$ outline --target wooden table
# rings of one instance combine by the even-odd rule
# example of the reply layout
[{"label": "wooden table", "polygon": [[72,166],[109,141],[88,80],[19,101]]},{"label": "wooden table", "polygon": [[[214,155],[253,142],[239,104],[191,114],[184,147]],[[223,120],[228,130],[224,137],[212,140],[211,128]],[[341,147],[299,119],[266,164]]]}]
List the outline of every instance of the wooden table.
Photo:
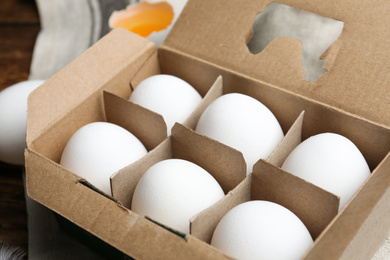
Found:
[{"label": "wooden table", "polygon": [[[9,86],[15,83],[26,80],[28,78],[35,40],[40,29],[39,17],[36,5],[33,0],[2,0],[0,3],[0,91]],[[7,242],[20,247],[27,252],[28,242],[27,217],[23,182],[22,175],[22,167],[5,164],[0,162],[0,241]]]}]

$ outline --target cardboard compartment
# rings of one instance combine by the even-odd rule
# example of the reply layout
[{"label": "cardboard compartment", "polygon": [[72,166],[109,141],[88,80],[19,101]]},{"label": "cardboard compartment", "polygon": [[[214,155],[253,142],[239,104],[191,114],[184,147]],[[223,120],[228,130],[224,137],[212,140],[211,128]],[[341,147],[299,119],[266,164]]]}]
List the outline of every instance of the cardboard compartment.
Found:
[{"label": "cardboard compartment", "polygon": [[[269,5],[271,1],[218,0],[210,1],[190,0],[164,43],[157,51],[152,43],[125,30],[117,29],[111,32],[74,61],[47,81],[29,96],[28,109],[26,161],[27,191],[29,196],[61,216],[125,254],[136,259],[230,259],[208,244],[211,231],[220,218],[231,206],[249,199],[268,199],[286,205],[302,216],[316,241],[303,259],[369,259],[383,242],[390,229],[390,117],[383,114],[390,104],[386,89],[390,81],[387,75],[389,54],[385,42],[390,36],[385,24],[389,7],[384,0],[373,5],[367,0],[351,3],[343,0],[337,6],[317,1],[282,1],[281,3],[344,22],[344,28],[336,44],[328,69],[316,82],[305,82],[301,61],[302,47],[298,41],[285,37],[276,39],[261,53],[254,55],[249,52],[246,45],[256,14]],[[159,73],[170,74],[182,78],[197,89],[207,102],[223,94],[237,92],[257,98],[272,111],[281,125],[286,137],[267,161],[259,160],[251,177],[237,180],[224,190],[228,193],[223,202],[216,204],[192,219],[193,236],[178,234],[136,214],[127,208],[130,199],[123,193],[126,188],[120,182],[137,182],[124,173],[132,167],[139,177],[149,164],[171,156],[168,146],[159,152],[159,148],[168,140],[163,135],[147,132],[149,155],[111,177],[116,201],[97,192],[84,184],[78,176],[67,171],[58,164],[64,146],[74,132],[86,123],[108,120],[131,127],[123,118],[122,112],[129,109],[127,100],[132,90],[145,77]],[[321,132],[334,132],[345,136],[355,143],[369,164],[372,174],[346,206],[334,217],[334,196],[280,170],[279,166],[290,151],[302,140]],[[186,154],[187,149],[202,149],[206,142],[198,141],[191,145],[174,145],[175,141],[187,140],[204,106],[200,106],[192,119],[177,128],[171,151],[186,158],[206,160],[205,167],[214,172],[217,164],[211,163],[213,157],[204,159],[200,153]],[[145,111],[136,107],[133,114],[149,128],[162,129],[160,115],[154,115],[156,119],[144,121]],[[285,185],[296,186],[289,195],[299,198],[296,203],[278,191]],[[242,168],[242,159],[232,159],[228,169],[233,172]],[[208,92],[221,75],[224,86],[215,92]],[[222,151],[226,146],[215,146],[212,154]],[[315,194],[310,202],[304,200],[307,194]],[[317,207],[308,218],[309,206]],[[305,193],[297,194],[304,185]],[[207,226],[207,232],[198,227]],[[268,188],[253,189],[252,186]]]},{"label": "cardboard compartment", "polygon": [[[108,92],[104,94],[105,109],[107,121],[115,123],[119,125],[124,126],[141,139],[145,140],[144,145],[150,150],[163,141],[167,136],[167,128],[163,116],[160,114],[129,101],[132,92],[142,80],[154,75],[162,74],[157,53],[156,51],[143,65],[139,70],[136,75],[132,78],[130,82],[125,82],[122,88],[127,88],[130,86],[131,92],[121,96]],[[201,94],[202,100],[198,106],[188,117],[182,124],[191,128],[195,127],[197,121],[204,110],[212,100],[212,97],[219,94],[222,87],[222,79],[217,77],[215,82],[211,84],[203,85],[196,84],[192,85],[197,92]]]},{"label": "cardboard compartment", "polygon": [[[136,133],[143,138],[146,147],[150,148],[150,153],[144,158],[132,166],[127,167],[119,171],[112,176],[111,181],[112,192],[114,197],[127,207],[129,207],[134,189],[137,182],[142,175],[152,164],[157,162],[159,158],[167,158],[165,153],[152,151],[153,149],[167,138],[166,133],[166,125],[161,115],[160,115],[115,95],[105,92],[105,99],[107,107],[111,107],[107,113],[107,119],[111,122],[121,125],[126,125],[127,129],[131,129],[131,132]],[[222,94],[222,78],[218,77],[204,97],[199,105],[182,125],[194,129],[201,114],[208,105],[216,98]],[[135,78],[144,72],[150,73],[149,65],[159,65],[156,61],[156,55],[153,55],[151,59],[143,66]],[[148,74],[150,76],[156,74]],[[136,114],[135,112],[141,112]],[[130,170],[131,174],[128,173]]]},{"label": "cardboard compartment", "polygon": [[[241,152],[212,139],[195,132],[196,120],[204,109],[214,100],[221,96],[223,91],[222,78],[219,76],[211,88],[210,88],[200,106],[200,111],[194,111],[198,116],[191,116],[187,122],[188,127],[184,124],[176,124],[172,131],[172,135],[152,150],[146,156],[135,163],[118,171],[111,179],[112,184],[113,196],[116,199],[126,208],[131,209],[131,204],[133,193],[138,182],[147,169],[159,161],[171,158],[178,158],[187,160],[195,163],[208,171],[220,184],[227,196],[219,202],[195,216],[191,221],[191,230],[190,234],[204,241],[209,242],[214,229],[218,222],[226,212],[239,202],[242,202],[250,199],[250,178],[246,178],[246,164]],[[292,143],[290,136],[294,136],[294,133],[301,133],[303,112],[287,133],[278,149],[279,153],[283,153],[285,149],[285,143]],[[276,154],[271,157],[277,157]]]},{"label": "cardboard compartment", "polygon": [[[240,152],[227,146],[200,135],[189,128],[177,123],[172,130],[172,135],[164,141],[143,158],[137,162],[121,170],[113,177],[114,183],[120,178],[122,182],[123,189],[116,191],[117,198],[127,209],[131,209],[131,202],[135,188],[139,180],[146,171],[153,165],[163,160],[174,158],[186,160],[192,162],[201,167],[211,174],[221,186],[225,193],[227,193],[236,187],[242,181],[246,178],[246,167],[244,159]],[[206,233],[212,233],[214,226],[207,225],[203,226],[192,220],[187,223],[190,227],[190,233],[196,237],[202,237]],[[150,220],[176,233],[181,233],[161,223],[146,216]],[[208,223],[211,222],[203,216],[202,220]],[[209,208],[203,211],[209,212]],[[247,192],[251,191],[248,188]],[[187,234],[180,234],[184,236]]]},{"label": "cardboard compartment", "polygon": [[299,178],[283,171],[278,166],[278,159],[285,159],[284,155],[289,153],[300,141],[300,137],[302,126],[304,112],[302,112],[298,118],[288,131],[282,141],[277,148],[267,160],[260,159],[254,167],[253,173],[249,175],[231,190],[226,195],[223,199],[219,201],[209,208],[200,213],[191,220],[191,223],[194,228],[191,234],[206,242],[210,243],[213,232],[218,223],[227,212],[234,207],[244,202],[252,200],[265,200],[272,201],[284,206],[294,212],[304,223],[308,228],[313,238],[316,238],[338,213],[339,197]]}]

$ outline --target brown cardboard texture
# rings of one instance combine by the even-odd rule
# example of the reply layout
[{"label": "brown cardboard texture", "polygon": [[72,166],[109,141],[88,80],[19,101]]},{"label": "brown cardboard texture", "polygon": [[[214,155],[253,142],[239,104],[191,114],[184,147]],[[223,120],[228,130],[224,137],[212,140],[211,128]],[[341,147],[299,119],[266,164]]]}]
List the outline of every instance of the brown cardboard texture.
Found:
[{"label": "brown cardboard texture", "polygon": [[236,150],[214,141],[200,135],[184,125],[176,124],[173,129],[172,135],[138,161],[122,169],[112,176],[113,197],[118,200],[126,207],[131,209],[131,200],[136,184],[146,170],[156,163],[164,159],[175,158],[187,160],[196,164],[208,171],[217,181],[221,186],[225,193],[229,191],[239,184],[245,177],[245,162],[241,153]]},{"label": "brown cardboard texture", "polygon": [[305,72],[302,66],[302,44],[297,40],[287,37],[280,37],[271,42],[263,52],[255,55],[250,52],[246,45],[252,35],[252,28],[256,15],[262,11],[274,1],[270,0],[252,1],[236,0],[226,2],[222,0],[209,2],[203,1],[189,1],[164,45],[177,51],[195,57],[224,68],[271,84],[295,93],[330,105],[381,124],[390,126],[390,118],[384,115],[390,108],[390,97],[387,93],[387,86],[390,81],[388,75],[390,54],[387,50],[386,43],[390,36],[390,32],[387,27],[389,20],[388,14],[390,6],[386,0],[381,0],[374,5],[368,0],[357,2],[339,1],[337,5],[321,1],[293,0],[284,0],[276,2],[328,18],[343,22],[344,26],[340,36],[327,52],[337,48],[337,53],[327,65],[328,71],[322,75],[316,82],[308,82],[303,80]]},{"label": "brown cardboard texture", "polygon": [[104,100],[106,120],[109,122],[119,125],[127,129],[141,140],[147,150],[151,150],[163,141],[167,136],[167,128],[162,116],[127,100],[112,93],[104,90],[103,94]]},{"label": "brown cardboard texture", "polygon": [[[128,124],[120,118],[123,109],[129,110],[126,99],[131,95],[130,81],[135,85],[143,78],[154,74],[163,73],[178,76],[197,88],[205,100],[209,89],[221,74],[223,81],[223,93],[237,92],[249,95],[259,100],[273,112],[287,136],[268,161],[260,161],[256,166],[257,171],[265,176],[278,171],[278,166],[291,148],[301,141],[317,133],[334,132],[345,136],[355,143],[369,164],[372,174],[351,200],[320,233],[303,259],[354,259],[358,256],[366,259],[372,256],[388,235],[390,219],[386,217],[390,214],[390,117],[384,114],[390,104],[386,89],[390,80],[386,40],[390,33],[386,28],[387,14],[390,7],[385,0],[373,4],[365,0],[354,3],[342,1],[336,5],[325,2],[300,0],[296,1],[285,0],[281,3],[344,22],[344,28],[339,38],[324,55],[328,71],[313,83],[303,80],[304,72],[301,62],[302,46],[297,40],[286,37],[276,39],[261,53],[254,55],[249,52],[246,44],[250,37],[255,15],[269,5],[269,0],[257,1],[253,0],[211,1],[189,0],[166,41],[156,50],[153,43],[122,29],[114,30],[29,95],[28,105],[26,161],[27,191],[30,197],[127,255],[137,259],[229,259],[226,255],[206,243],[210,236],[209,228],[217,222],[213,212],[219,212],[218,203],[193,220],[193,225],[207,225],[207,234],[201,233],[199,239],[192,235],[180,236],[134,213],[122,205],[84,185],[78,176],[67,171],[58,164],[64,146],[74,132],[87,123],[107,120],[106,115],[119,124]],[[225,197],[232,202],[220,208],[227,210],[231,205],[248,199],[250,178],[245,178]],[[168,141],[159,142],[156,138],[147,157],[137,161],[139,175],[149,164],[170,156],[168,147],[161,155],[154,151]],[[116,113],[104,105],[104,95],[114,103],[121,112]],[[112,177],[112,185],[117,182],[120,193],[127,188],[119,185],[121,178],[119,174]],[[195,134],[190,129],[181,137],[187,141],[187,134]],[[191,121],[189,129],[195,125]],[[233,167],[241,167],[235,163]]]}]

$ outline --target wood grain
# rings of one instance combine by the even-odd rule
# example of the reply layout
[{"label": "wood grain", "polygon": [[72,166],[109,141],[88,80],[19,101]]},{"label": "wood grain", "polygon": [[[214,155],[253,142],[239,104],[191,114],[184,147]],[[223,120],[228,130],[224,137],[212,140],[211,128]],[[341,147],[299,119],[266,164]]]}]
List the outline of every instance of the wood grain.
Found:
[{"label": "wood grain", "polygon": [[[34,44],[40,28],[38,11],[34,1],[23,0],[7,0],[5,1],[0,1],[0,91],[11,85],[24,80],[28,78]],[[22,166],[15,166],[0,162],[0,241],[7,242],[26,251],[28,247],[27,215],[22,174]]]}]

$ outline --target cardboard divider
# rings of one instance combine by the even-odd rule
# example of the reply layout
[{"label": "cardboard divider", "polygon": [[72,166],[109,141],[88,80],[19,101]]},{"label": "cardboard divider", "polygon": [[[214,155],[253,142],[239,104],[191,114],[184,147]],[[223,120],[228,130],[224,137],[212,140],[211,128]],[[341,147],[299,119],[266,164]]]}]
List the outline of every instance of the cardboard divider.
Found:
[{"label": "cardboard divider", "polygon": [[280,167],[288,156],[297,145],[301,143],[302,137],[302,128],[304,116],[304,111],[302,111],[298,118],[291,127],[288,131],[283,139],[276,149],[274,150],[267,160],[270,163],[276,166]]},{"label": "cardboard divider", "polygon": [[218,76],[216,80],[209,90],[203,98],[202,102],[199,105],[187,119],[183,124],[183,125],[188,127],[192,129],[195,129],[198,121],[204,111],[212,102],[223,94],[223,81],[222,76]]},{"label": "cardboard divider", "polygon": [[[166,155],[159,150],[170,151],[163,142],[167,143],[166,138],[166,125],[161,115],[142,107],[112,93],[105,91],[104,96],[106,117],[108,121],[124,127],[138,137],[148,150],[149,154],[136,163],[118,171],[110,179],[113,197],[119,200],[125,207],[130,207],[132,195],[136,184],[144,172],[152,165],[149,161],[154,163],[158,162],[153,158],[160,158],[159,156],[166,158],[172,155]],[[206,107],[217,97],[221,95],[222,83],[222,78],[218,77],[214,84],[210,88],[208,92],[199,105],[183,124],[191,127],[195,127],[198,119]],[[154,64],[149,59],[149,65]],[[155,147],[158,150],[154,151]],[[134,171],[138,172],[137,175]]]},{"label": "cardboard divider", "polygon": [[219,222],[226,213],[234,207],[238,205],[247,201],[251,200],[251,191],[252,173],[243,180],[234,188],[227,193],[224,198],[217,202],[213,205],[195,216],[190,220],[190,233],[195,237],[207,243],[210,243],[215,229]]},{"label": "cardboard divider", "polygon": [[104,98],[105,112],[107,121],[123,127],[136,136],[144,145],[148,151],[150,151],[163,141],[167,136],[167,127],[162,116],[150,110],[144,108],[136,104],[105,90],[103,94]]},{"label": "cardboard divider", "polygon": [[[249,193],[249,187],[245,188],[236,188],[246,177],[246,170],[244,158],[241,153],[231,148],[200,135],[196,133],[191,129],[180,124],[176,123],[172,130],[172,135],[141,159],[135,163],[117,172],[111,179],[113,193],[113,197],[119,200],[124,207],[131,209],[131,201],[136,186],[139,180],[142,176],[151,166],[160,161],[167,159],[174,158],[187,160],[192,162],[203,168],[213,176],[221,186],[225,193],[235,189],[241,190],[245,189],[244,193]],[[210,234],[214,229],[209,229],[207,225],[201,228]],[[212,224],[210,228],[214,228]]]},{"label": "cardboard divider", "polygon": [[158,52],[156,51],[143,65],[139,70],[135,76],[131,79],[130,84],[130,85],[133,91],[137,85],[142,81],[147,78],[154,75],[161,74],[161,70],[159,61]]},{"label": "cardboard divider", "polygon": [[131,208],[131,203],[134,191],[137,184],[140,179],[145,172],[149,168],[156,163],[163,160],[167,159],[172,158],[171,147],[171,143],[170,138],[166,138],[162,143],[152,150],[148,152],[148,154],[134,163],[126,167],[121,169],[111,176],[110,180],[112,193],[112,196],[116,199],[125,207],[129,209]]},{"label": "cardboard divider", "polygon": [[210,173],[217,181],[221,186],[225,194],[239,184],[246,176],[246,164],[242,153],[235,149],[197,133],[194,131],[180,124],[175,124],[172,136],[172,152],[174,157],[194,162]]},{"label": "cardboard divider", "polygon": [[320,234],[338,213],[339,201],[339,197],[293,175],[283,171],[279,168],[261,159],[254,167],[252,182],[252,200],[265,200],[277,203],[287,208],[300,218],[307,228],[314,239]]},{"label": "cardboard divider", "polygon": [[[295,190],[297,182],[302,186],[298,187],[302,189],[299,194],[312,194],[316,195],[320,192],[316,186],[307,183],[299,179],[294,182],[285,181],[284,176],[279,173],[277,167],[271,164],[274,163],[279,165],[291,151],[301,140],[301,134],[304,112],[302,112],[287,132],[285,136],[279,145],[267,160],[269,164],[257,166],[257,173],[253,172],[257,178],[254,183],[252,173],[239,183],[233,183],[228,187],[232,187],[225,197],[210,207],[195,216],[191,220],[191,234],[206,242],[210,242],[215,228],[224,215],[232,208],[244,202],[255,199],[262,199],[269,200],[275,197],[284,196],[278,192],[285,192],[280,190],[281,186],[289,190]],[[304,205],[300,202],[298,197],[298,210],[294,210],[300,213],[299,215],[310,221],[311,227],[314,230],[312,235],[316,237],[318,234],[318,226],[323,229],[335,215],[331,213],[331,217],[323,221],[311,223],[316,220],[313,215],[309,215],[309,212],[301,209]],[[335,203],[338,210],[338,200],[334,202],[334,195],[325,192],[325,198],[321,201],[315,198],[313,202],[316,206],[315,211],[319,212],[318,207],[322,210],[332,209]],[[287,206],[295,205],[295,197],[286,197],[284,201],[273,201]],[[216,150],[229,149],[228,147],[206,137],[205,141],[211,144],[215,143]],[[208,147],[199,140],[195,145]],[[262,175],[259,177],[259,172],[265,172],[265,176],[270,176],[269,180]],[[202,141],[202,136],[196,133],[192,133],[188,131],[187,134],[199,135],[197,136]],[[274,183],[282,183],[282,185],[274,189]],[[205,167],[212,167],[214,163],[206,163]],[[221,176],[221,181],[227,181],[225,176]],[[289,174],[291,179],[296,179],[298,178]],[[328,207],[321,207],[327,202]],[[203,155],[195,154],[194,156],[200,157]],[[259,160],[258,165],[264,160]],[[268,187],[262,190],[262,186]],[[190,147],[181,147],[187,149]],[[191,146],[195,144],[187,144]],[[275,170],[278,173],[274,174]]]}]

